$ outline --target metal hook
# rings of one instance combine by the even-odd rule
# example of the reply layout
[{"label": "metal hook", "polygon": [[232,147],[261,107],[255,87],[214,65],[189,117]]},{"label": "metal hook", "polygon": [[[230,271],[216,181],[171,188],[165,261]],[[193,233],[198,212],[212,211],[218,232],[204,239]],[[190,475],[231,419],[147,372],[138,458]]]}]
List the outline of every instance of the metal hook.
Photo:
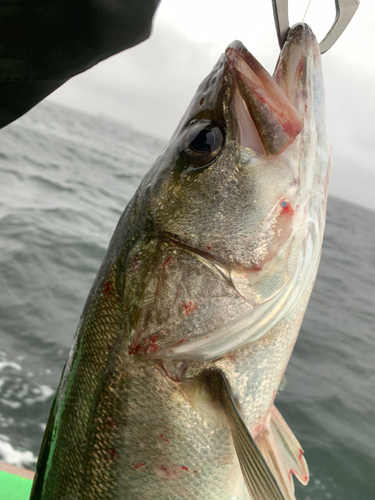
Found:
[{"label": "metal hook", "polygon": [[[324,38],[319,45],[321,54],[327,52],[339,38],[352,18],[359,5],[359,0],[335,0],[336,10],[336,17],[332,26]],[[276,27],[280,48],[282,49],[286,39],[289,28],[288,7],[288,0],[272,0],[273,5],[273,9]]]}]

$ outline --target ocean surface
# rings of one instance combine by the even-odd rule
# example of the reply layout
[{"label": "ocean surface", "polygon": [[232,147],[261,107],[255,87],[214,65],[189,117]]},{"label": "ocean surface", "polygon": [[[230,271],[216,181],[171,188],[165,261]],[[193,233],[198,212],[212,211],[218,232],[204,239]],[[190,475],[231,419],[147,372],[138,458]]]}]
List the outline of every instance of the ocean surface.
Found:
[{"label": "ocean surface", "polygon": [[[49,103],[43,103],[15,123],[0,131],[0,456],[0,460],[33,469],[35,464],[54,393],[69,351],[83,305],[121,213],[143,177],[164,146],[163,142],[108,119],[90,116]],[[307,487],[296,485],[297,500],[375,500],[375,213],[331,196],[328,206],[327,224],[319,273],[297,343],[286,373],[287,385],[277,398],[277,406],[303,446],[311,473],[311,480]]]}]

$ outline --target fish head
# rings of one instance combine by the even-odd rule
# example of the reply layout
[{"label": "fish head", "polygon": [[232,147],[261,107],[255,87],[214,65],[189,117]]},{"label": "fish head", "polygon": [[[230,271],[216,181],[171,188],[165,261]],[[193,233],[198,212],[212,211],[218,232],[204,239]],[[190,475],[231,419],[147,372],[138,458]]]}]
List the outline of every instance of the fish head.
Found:
[{"label": "fish head", "polygon": [[[202,83],[166,148],[140,186],[147,195],[147,218],[152,221],[153,232],[168,250],[162,255],[163,262],[176,261],[177,268],[164,271],[163,279],[159,276],[158,294],[169,294],[185,306],[174,314],[172,304],[165,301],[170,325],[174,331],[162,334],[162,324],[166,325],[166,315],[144,314],[138,325],[132,346],[146,345],[150,338],[157,338],[157,348],[151,353],[173,358],[214,359],[260,337],[287,313],[315,280],[322,239],[329,168],[329,145],[325,133],[324,97],[319,48],[308,25],[300,24],[290,29],[273,77],[238,40],[230,44],[209,75]],[[223,327],[204,325],[197,320],[199,310],[209,309],[209,294],[223,294],[220,285],[206,293],[203,285],[194,291],[191,275],[197,277],[201,272],[201,266],[209,267],[211,273],[216,273],[235,296],[217,301],[229,320]],[[154,294],[153,307],[157,309],[157,299]],[[184,314],[192,307],[194,314]]]}]

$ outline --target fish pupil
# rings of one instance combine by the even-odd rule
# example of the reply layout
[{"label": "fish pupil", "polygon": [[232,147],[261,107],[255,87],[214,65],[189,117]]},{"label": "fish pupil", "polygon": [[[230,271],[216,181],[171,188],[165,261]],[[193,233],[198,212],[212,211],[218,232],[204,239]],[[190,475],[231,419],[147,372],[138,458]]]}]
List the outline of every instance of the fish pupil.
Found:
[{"label": "fish pupil", "polygon": [[190,147],[195,151],[200,152],[204,152],[211,151],[214,147],[215,143],[215,139],[214,135],[211,130],[207,129],[202,129],[204,130],[199,131],[197,135],[192,139],[190,143]]},{"label": "fish pupil", "polygon": [[224,135],[220,128],[215,124],[208,120],[202,120],[194,123],[186,129],[184,138],[180,149],[180,153],[183,158],[188,161],[192,168],[200,168],[209,165],[215,159],[222,149],[224,142]]}]

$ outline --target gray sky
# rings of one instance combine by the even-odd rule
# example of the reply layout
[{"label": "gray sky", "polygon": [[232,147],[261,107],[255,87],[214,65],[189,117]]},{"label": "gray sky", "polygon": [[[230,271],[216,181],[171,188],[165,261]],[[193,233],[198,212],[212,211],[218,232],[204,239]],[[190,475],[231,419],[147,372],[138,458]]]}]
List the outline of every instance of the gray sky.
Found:
[{"label": "gray sky", "polygon": [[[149,40],[136,47],[115,56],[73,79],[52,94],[48,99],[93,114],[102,115],[131,124],[135,128],[168,140],[200,83],[229,43],[235,39],[240,39],[271,74],[279,53],[273,17],[271,0],[162,0],[155,19],[153,34]],[[374,62],[375,34],[375,3],[370,0],[362,0],[357,12],[342,36],[330,51],[322,56],[326,90],[328,133],[333,147],[333,166],[330,193],[375,210],[375,148],[373,119],[375,115],[375,66]],[[334,0],[312,0],[305,21],[310,23],[319,40],[327,32],[335,16]],[[290,0],[290,24],[302,20],[309,0]]]}]

